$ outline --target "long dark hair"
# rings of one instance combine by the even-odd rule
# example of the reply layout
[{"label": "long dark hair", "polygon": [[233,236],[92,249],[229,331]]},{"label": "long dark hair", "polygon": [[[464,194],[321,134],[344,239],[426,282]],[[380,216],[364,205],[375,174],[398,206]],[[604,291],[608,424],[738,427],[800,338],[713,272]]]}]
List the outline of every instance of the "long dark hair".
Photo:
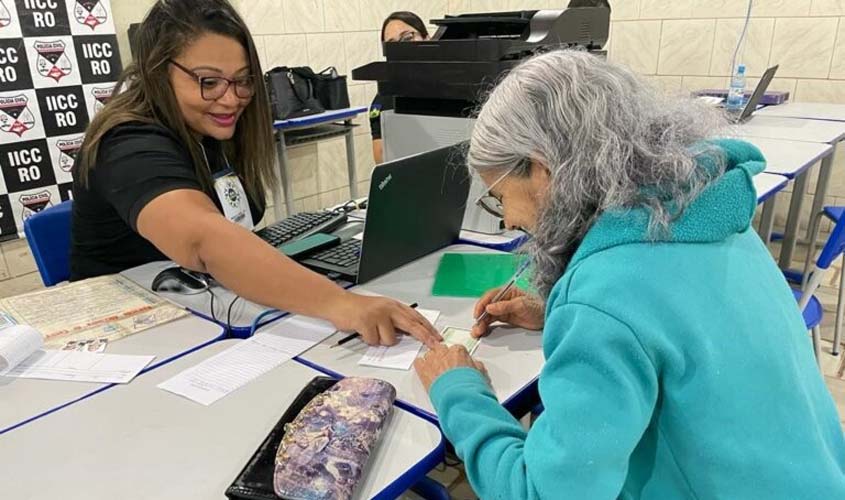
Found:
[{"label": "long dark hair", "polygon": [[82,157],[76,175],[87,186],[88,175],[95,166],[99,144],[106,133],[120,124],[135,121],[160,124],[174,132],[188,149],[200,184],[207,192],[211,192],[213,182],[204,161],[198,142],[193,139],[181,113],[169,79],[169,60],[176,57],[186,46],[202,34],[213,33],[233,38],[243,46],[247,54],[250,72],[256,78],[255,93],[240,117],[233,137],[222,145],[227,156],[233,159],[233,167],[242,180],[248,193],[255,199],[264,199],[265,187],[275,184],[273,140],[267,93],[261,79],[262,71],[253,39],[245,23],[227,0],[158,0],[135,32],[134,45],[137,49],[134,59],[124,70],[115,87],[115,94],[89,125],[82,148]]},{"label": "long dark hair", "polygon": [[381,30],[381,41],[384,41],[385,29],[390,22],[395,20],[402,21],[413,28],[420,33],[423,38],[428,38],[429,36],[428,31],[425,24],[421,18],[413,12],[405,11],[398,11],[390,14],[383,22]]}]

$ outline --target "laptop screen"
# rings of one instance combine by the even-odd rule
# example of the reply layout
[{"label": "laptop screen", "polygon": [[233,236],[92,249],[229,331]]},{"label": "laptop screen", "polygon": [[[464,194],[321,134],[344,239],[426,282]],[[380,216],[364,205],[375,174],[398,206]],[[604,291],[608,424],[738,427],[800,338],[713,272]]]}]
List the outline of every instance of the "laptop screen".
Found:
[{"label": "laptop screen", "polygon": [[739,117],[738,121],[742,122],[749,118],[753,114],[766,91],[771,81],[779,66],[780,65],[776,65],[767,69],[760,80]]}]

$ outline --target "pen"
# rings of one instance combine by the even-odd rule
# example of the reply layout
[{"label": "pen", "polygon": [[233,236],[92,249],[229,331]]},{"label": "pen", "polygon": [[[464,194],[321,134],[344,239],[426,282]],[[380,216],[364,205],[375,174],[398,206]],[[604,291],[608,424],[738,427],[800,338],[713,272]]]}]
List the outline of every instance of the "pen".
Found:
[{"label": "pen", "polygon": [[[516,282],[522,274],[528,267],[530,261],[527,258],[520,266],[508,282],[499,291],[492,299],[488,305],[498,302]],[[483,321],[489,314],[485,308],[485,309],[475,322],[476,325]]]},{"label": "pen", "polygon": [[[329,347],[333,348],[347,343],[360,336],[359,332],[354,332],[341,339],[335,344]],[[414,309],[418,307],[418,303],[414,303],[409,306]]]}]

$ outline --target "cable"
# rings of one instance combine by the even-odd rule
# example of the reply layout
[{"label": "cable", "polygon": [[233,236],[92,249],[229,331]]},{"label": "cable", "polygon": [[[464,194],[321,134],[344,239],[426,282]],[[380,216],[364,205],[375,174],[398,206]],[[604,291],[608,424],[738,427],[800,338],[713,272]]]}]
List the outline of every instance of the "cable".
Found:
[{"label": "cable", "polygon": [[214,293],[211,289],[212,288],[207,288],[206,290],[211,296],[210,303],[210,307],[212,319],[216,322],[217,322],[214,305],[215,299],[216,297]]},{"label": "cable", "polygon": [[252,336],[257,330],[262,319],[274,313],[278,313],[278,315],[274,317],[267,321],[268,323],[274,321],[289,314],[275,309],[271,309],[263,312],[256,317],[251,324],[250,331],[249,335]]},{"label": "cable", "polygon": [[236,296],[230,303],[228,307],[226,319],[227,319],[226,324],[226,338],[230,338],[232,337],[231,314],[233,306],[241,296]]},{"label": "cable", "polygon": [[736,69],[735,67],[736,63],[736,59],[740,49],[744,41],[749,23],[752,9],[753,0],[748,0],[748,6],[746,16],[743,28],[737,43],[737,45],[732,57],[731,63],[730,74],[731,78],[735,73]]}]

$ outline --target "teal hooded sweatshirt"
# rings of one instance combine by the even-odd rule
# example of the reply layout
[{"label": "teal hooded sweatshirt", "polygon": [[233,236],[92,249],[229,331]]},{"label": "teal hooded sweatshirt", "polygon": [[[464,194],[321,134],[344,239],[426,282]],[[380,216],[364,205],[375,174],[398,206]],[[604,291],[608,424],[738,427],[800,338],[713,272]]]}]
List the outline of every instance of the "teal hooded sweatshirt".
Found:
[{"label": "teal hooded sweatshirt", "polygon": [[548,298],[543,338],[545,362],[539,378],[539,393],[545,409],[528,432],[500,405],[480,372],[470,368],[451,369],[437,378],[429,391],[444,433],[465,463],[470,484],[482,499],[813,499],[845,499],[845,443],[834,403],[816,366],[808,335],[794,297],[767,249],[750,226],[757,200],[751,178],[765,163],[758,149],[742,141],[716,141],[726,154],[726,172],[704,190],[671,227],[671,235],[655,242],[647,237],[648,216],[643,209],[605,212],[588,232]]}]

